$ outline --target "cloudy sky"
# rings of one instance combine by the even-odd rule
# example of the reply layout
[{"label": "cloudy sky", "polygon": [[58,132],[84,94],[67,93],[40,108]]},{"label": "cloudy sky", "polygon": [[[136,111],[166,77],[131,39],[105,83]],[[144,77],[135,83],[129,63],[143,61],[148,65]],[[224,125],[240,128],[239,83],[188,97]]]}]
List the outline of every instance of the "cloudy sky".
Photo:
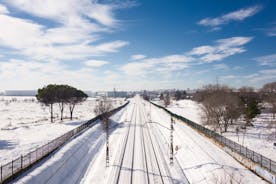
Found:
[{"label": "cloudy sky", "polygon": [[122,90],[159,89],[176,88],[181,89],[201,87],[203,84],[219,82],[235,87],[248,86],[261,87],[264,83],[276,81],[276,0],[261,0],[257,1],[247,0],[175,0],[171,1],[165,0],[139,0],[135,1],[125,0],[105,0],[101,1],[93,0],[0,0],[0,90],[11,89],[36,89],[50,83],[65,83],[86,90],[110,90],[114,88]]}]

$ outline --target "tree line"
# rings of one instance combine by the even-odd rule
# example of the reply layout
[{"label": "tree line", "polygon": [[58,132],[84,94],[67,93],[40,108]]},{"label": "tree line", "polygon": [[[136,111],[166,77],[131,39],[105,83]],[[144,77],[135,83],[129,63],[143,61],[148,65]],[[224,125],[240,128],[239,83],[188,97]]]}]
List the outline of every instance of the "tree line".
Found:
[{"label": "tree line", "polygon": [[275,120],[276,108],[276,82],[272,82],[264,85],[261,89],[257,91],[250,87],[243,87],[239,89],[233,89],[228,86],[224,85],[206,85],[201,89],[197,91],[193,98],[196,101],[202,104],[202,109],[203,113],[202,115],[204,123],[211,126],[216,130],[218,130],[221,132],[227,132],[229,125],[231,125],[240,118],[242,118],[246,121],[244,126],[252,126],[252,121],[255,117],[261,113],[261,104],[265,103],[269,105],[269,109],[272,114]]},{"label": "tree line", "polygon": [[65,107],[66,106],[68,106],[70,113],[70,118],[72,121],[73,115],[73,114],[76,104],[80,103],[86,100],[88,96],[87,94],[80,90],[68,85],[62,85],[50,84],[40,89],[38,89],[38,92],[36,96],[37,100],[42,103],[49,107],[50,113],[50,118],[52,123],[54,121],[53,110],[53,105],[57,103],[60,111],[60,120],[63,120],[63,115]]}]

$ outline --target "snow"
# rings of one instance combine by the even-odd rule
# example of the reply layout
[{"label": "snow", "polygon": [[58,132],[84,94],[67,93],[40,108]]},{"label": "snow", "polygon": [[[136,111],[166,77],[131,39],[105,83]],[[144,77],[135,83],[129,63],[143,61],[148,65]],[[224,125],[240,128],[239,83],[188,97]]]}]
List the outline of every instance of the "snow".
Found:
[{"label": "snow", "polygon": [[[92,175],[87,177],[86,171],[93,170],[95,173],[95,166],[100,174],[97,174],[98,179],[91,183],[96,183],[96,181],[101,181],[101,177],[104,172],[102,171],[106,169],[105,162],[99,162],[99,158],[104,155],[105,135],[100,120],[98,123],[74,139],[69,142],[59,150],[51,155],[49,158],[42,163],[37,165],[24,175],[13,183],[77,183],[81,183],[84,178],[90,179]],[[122,130],[117,127],[120,127],[122,122],[117,120],[124,119],[123,113],[126,109],[122,109],[119,113],[115,114],[112,118],[112,130]],[[114,141],[115,139],[111,139]],[[117,135],[116,133],[113,134]]]},{"label": "snow", "polygon": [[246,184],[267,183],[240,164],[218,146],[214,144],[208,139],[186,125],[180,122],[174,123],[174,147],[177,145],[179,149],[174,153],[174,165],[169,165],[169,138],[170,116],[162,110],[144,101],[138,96],[131,100],[130,104],[117,113],[112,118],[112,125],[110,133],[110,165],[106,168],[105,161],[105,135],[100,122],[69,142],[42,162],[36,165],[14,183],[64,183],[68,184],[73,183],[116,183],[117,179],[121,183],[130,183],[131,178],[134,183],[158,183],[163,179],[164,183],[187,183],[186,178],[192,183],[196,183],[200,184],[207,183],[239,183],[239,181]]},{"label": "snow", "polygon": [[[177,121],[174,125],[174,141],[175,145],[179,148],[175,155],[176,158],[187,177],[190,183],[215,183],[221,181],[228,183],[232,180],[236,183],[240,182],[243,183],[267,183],[254,174],[239,163],[233,158],[222,150],[208,139],[197,132],[188,126],[181,122]],[[164,111],[152,105],[151,104],[152,114],[152,123],[156,130],[159,130],[163,136],[166,140],[168,148],[169,138],[170,116],[164,113]]]},{"label": "snow", "polygon": [[[273,120],[271,114],[267,113],[262,113],[254,119],[253,123],[254,127],[247,127],[246,131],[245,133],[241,132],[238,135],[235,130],[235,125],[229,127],[228,132],[221,134],[224,136],[240,144],[245,146],[254,151],[266,157],[276,161],[276,148],[273,144],[276,140],[275,134],[276,130],[275,123],[274,124],[274,128],[269,128]],[[199,124],[202,124],[201,116],[202,112],[200,106],[197,102],[190,100],[181,100],[177,101],[173,101],[171,105],[166,108],[174,113],[178,114]],[[156,104],[163,105],[161,101],[155,101]],[[233,124],[239,123],[238,121]],[[272,135],[274,131],[274,136]],[[240,121],[242,120],[237,120]]]},{"label": "snow", "polygon": [[[4,164],[18,157],[22,154],[25,154],[63,134],[75,128],[95,116],[94,112],[95,98],[89,98],[84,102],[76,106],[73,114],[74,118],[71,122],[69,118],[69,111],[66,107],[64,114],[65,118],[62,122],[58,118],[59,110],[57,105],[54,106],[54,110],[56,118],[55,122],[51,124],[49,117],[50,115],[48,107],[44,106],[38,102],[35,97],[26,97],[4,96],[0,98],[0,110],[1,114],[0,119],[0,163]],[[121,105],[123,99],[118,99],[115,104],[114,107]]]},{"label": "snow", "polygon": [[99,122],[97,125],[88,130],[78,137],[66,145],[47,160],[39,166],[32,170],[24,177],[20,180],[14,183],[71,183],[79,183],[82,177],[83,173],[94,159],[97,155],[99,148],[104,145],[104,134],[102,134],[102,128]]},{"label": "snow", "polygon": [[[98,160],[99,165],[94,165],[88,170],[82,183],[116,183],[117,180],[120,183],[161,183],[162,178],[165,183],[171,183],[171,179],[175,181],[174,183],[184,183],[183,178],[176,172],[170,173],[166,169],[170,169],[168,165],[168,159],[165,160],[163,153],[157,146],[156,138],[152,137],[150,127],[148,132],[146,126],[146,120],[141,102],[139,98],[135,98],[126,111],[126,118],[122,118],[122,120],[128,119],[126,120],[123,129],[117,130],[110,136],[112,153],[111,164],[109,168],[104,168],[104,154],[102,154]],[[112,143],[117,140],[117,144]],[[151,141],[153,141],[154,148],[152,145]],[[157,168],[159,163],[160,170]],[[118,142],[119,137],[121,141]],[[160,177],[161,174],[163,178]]]}]

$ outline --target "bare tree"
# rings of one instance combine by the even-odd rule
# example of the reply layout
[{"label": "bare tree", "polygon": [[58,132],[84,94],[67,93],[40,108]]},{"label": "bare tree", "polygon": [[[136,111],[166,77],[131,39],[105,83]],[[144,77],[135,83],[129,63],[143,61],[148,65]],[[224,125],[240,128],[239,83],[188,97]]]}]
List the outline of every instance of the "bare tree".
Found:
[{"label": "bare tree", "polygon": [[262,96],[265,102],[266,102],[271,105],[270,112],[272,113],[273,119],[275,119],[276,109],[276,82],[271,82],[273,83],[269,83],[265,84],[261,90]]},{"label": "bare tree", "polygon": [[202,102],[202,110],[203,112],[202,117],[204,124],[209,126],[213,128],[216,132],[218,129],[221,133],[222,132],[220,122],[221,124],[222,110],[218,103],[217,99],[218,100],[215,95],[211,95]]},{"label": "bare tree", "polygon": [[170,105],[171,101],[170,103],[170,96],[168,92],[164,98],[164,104],[166,108],[168,105]]},{"label": "bare tree", "polygon": [[174,96],[176,101],[178,101],[182,98],[182,94],[181,91],[177,90],[177,92],[176,90]]},{"label": "bare tree", "polygon": [[239,89],[239,97],[241,100],[241,107],[244,118],[246,122],[246,126],[253,126],[252,121],[257,115],[261,113],[259,105],[260,99],[260,98],[259,94],[254,91],[254,88],[250,87],[243,87]]},{"label": "bare tree", "polygon": [[215,131],[219,130],[221,132],[226,132],[230,124],[233,124],[233,121],[237,120],[240,116],[241,114],[239,110],[239,106],[240,102],[238,97],[232,91],[232,89],[226,86],[216,85],[208,85],[203,88],[200,93],[201,93],[202,107],[203,113],[202,117],[206,125],[212,126]]},{"label": "bare tree", "polygon": [[100,115],[100,118],[103,124],[103,127],[106,134],[106,166],[109,166],[109,123],[110,111],[113,107],[112,106],[112,101],[108,99],[105,97],[102,98],[98,100],[96,105],[94,109],[94,111],[96,115]]},{"label": "bare tree", "polygon": [[240,106],[241,102],[239,97],[234,93],[232,92],[227,92],[229,93],[225,93],[224,99],[225,111],[223,115],[224,121],[228,123],[227,124],[231,123],[229,124],[233,125],[233,122],[237,120],[242,114],[241,110],[242,110]]},{"label": "bare tree", "polygon": [[164,94],[162,92],[159,97],[162,102],[164,99]]}]

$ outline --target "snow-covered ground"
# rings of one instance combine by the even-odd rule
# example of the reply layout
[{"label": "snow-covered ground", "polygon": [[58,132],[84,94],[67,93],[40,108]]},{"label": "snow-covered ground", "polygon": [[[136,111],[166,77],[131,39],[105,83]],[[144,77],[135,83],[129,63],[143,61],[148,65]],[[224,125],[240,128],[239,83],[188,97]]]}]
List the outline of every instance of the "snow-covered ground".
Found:
[{"label": "snow-covered ground", "polygon": [[[253,127],[247,127],[246,132],[240,132],[237,134],[235,130],[235,125],[229,127],[229,131],[223,134],[224,136],[238,143],[247,147],[252,150],[265,156],[275,161],[276,161],[276,146],[273,145],[274,142],[276,142],[276,135],[270,135],[275,132],[276,127],[274,122],[274,128],[270,126],[272,121],[271,114],[263,113],[253,120]],[[173,101],[172,104],[166,108],[171,111],[195,122],[202,125],[201,114],[202,112],[200,106],[197,102],[190,100],[181,100],[177,101]],[[163,105],[163,103],[159,101],[154,102],[160,105]],[[237,122],[233,124],[237,124]]]},{"label": "snow-covered ground", "polygon": [[[79,136],[69,142],[58,151],[52,154],[49,159],[44,160],[44,162],[36,165],[29,171],[14,183],[28,183],[32,184],[37,183],[62,183],[66,184],[75,183],[104,183],[108,178],[108,174],[110,170],[105,164],[105,135],[100,120],[96,125],[92,127]],[[131,118],[131,109],[133,108],[133,104],[123,109],[111,117],[112,120],[110,140],[110,147],[111,159],[113,158],[116,151],[121,143],[122,136],[124,136],[126,129],[122,127],[126,126],[125,120]]]},{"label": "snow-covered ground", "polygon": [[[136,96],[128,106],[117,113],[111,119],[113,120],[110,135],[110,166],[106,168],[105,161],[105,135],[100,123],[92,127],[79,136],[69,142],[43,162],[34,166],[30,171],[19,178],[15,183],[64,183],[68,184],[73,183],[117,183],[117,178],[120,183],[137,183],[141,184],[146,183],[159,183],[163,178],[163,183],[185,183],[185,176],[192,183],[202,184],[213,183],[229,183],[260,184],[266,182],[240,164],[217,146],[200,134],[181,122],[176,122],[174,134],[174,144],[178,149],[174,155],[174,164],[169,166],[169,138],[170,116],[160,109],[151,105],[140,98]],[[119,170],[122,174],[117,174]]]},{"label": "snow-covered ground", "polygon": [[[67,106],[64,113],[65,119],[62,121],[59,120],[59,112],[58,105],[53,106],[56,118],[54,123],[50,123],[49,115],[50,117],[49,108],[36,101],[36,97],[30,97],[0,96],[0,163],[4,164],[19,156],[28,152],[69,131],[80,125],[95,116],[94,112],[95,98],[89,98],[84,102],[76,106],[73,116],[74,116],[73,120],[69,120],[69,112]],[[123,99],[114,100],[114,106],[115,108],[123,103]]]}]

